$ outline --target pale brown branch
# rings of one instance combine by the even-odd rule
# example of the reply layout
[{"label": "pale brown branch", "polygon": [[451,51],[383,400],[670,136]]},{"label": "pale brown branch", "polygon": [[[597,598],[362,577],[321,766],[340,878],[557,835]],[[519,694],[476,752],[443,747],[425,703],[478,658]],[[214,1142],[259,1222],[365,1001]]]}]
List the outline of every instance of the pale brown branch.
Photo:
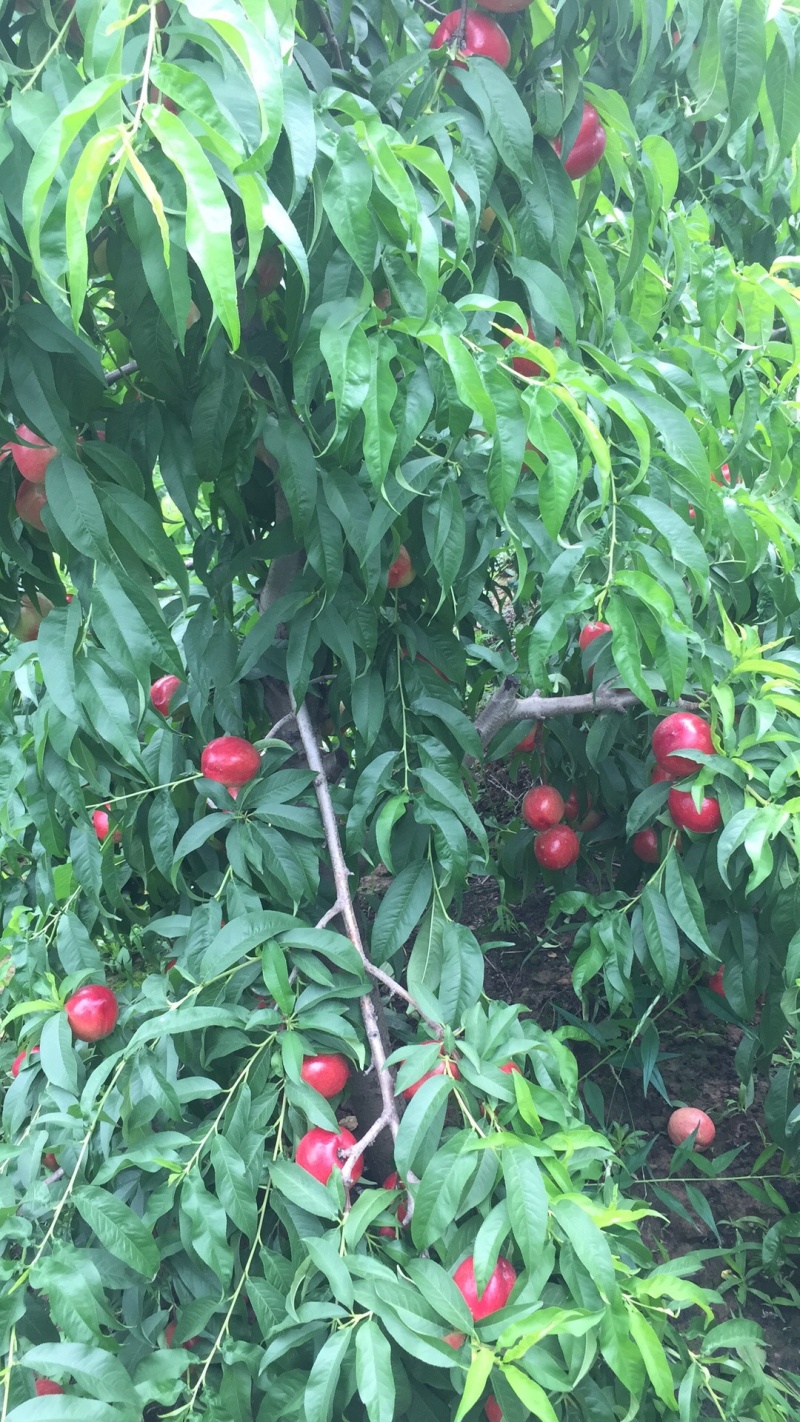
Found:
[{"label": "pale brown branch", "polygon": [[[484,748],[504,726],[523,720],[543,720],[559,716],[585,715],[609,713],[621,713],[635,706],[643,704],[638,696],[631,691],[614,689],[607,684],[600,685],[595,691],[559,697],[545,697],[537,693],[521,698],[517,696],[519,684],[517,677],[508,676],[476,718],[475,725]],[[680,700],[674,704],[680,709],[694,709],[695,702]]]}]

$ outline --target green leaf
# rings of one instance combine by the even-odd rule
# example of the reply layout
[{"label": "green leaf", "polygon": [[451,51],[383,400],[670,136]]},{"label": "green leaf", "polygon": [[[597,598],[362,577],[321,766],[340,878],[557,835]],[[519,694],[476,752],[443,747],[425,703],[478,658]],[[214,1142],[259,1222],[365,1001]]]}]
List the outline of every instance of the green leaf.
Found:
[{"label": "green leaf", "polygon": [[527,1267],[535,1270],[546,1240],[548,1223],[548,1197],[533,1149],[524,1147],[503,1152],[503,1176],[505,1181],[508,1213],[514,1237]]},{"label": "green leaf", "polygon": [[75,459],[61,455],[51,461],[46,476],[47,505],[45,515],[51,514],[60,529],[77,550],[91,558],[110,561],[112,557],[105,520],[94,490],[82,465]]},{"label": "green leaf", "polygon": [[257,1222],[257,1206],[251,1183],[244,1162],[223,1135],[216,1133],[212,1139],[211,1152],[217,1195],[231,1221],[249,1240],[255,1236]]},{"label": "green leaf", "polygon": [[641,900],[643,924],[646,942],[658,974],[666,989],[670,992],[676,983],[680,965],[680,948],[675,920],[666,899],[649,883],[644,889]]},{"label": "green leaf", "polygon": [[506,1365],[502,1367],[502,1373],[516,1395],[534,1416],[542,1422],[558,1422],[557,1416],[543,1389],[532,1379],[515,1367]]},{"label": "green leaf", "polygon": [[344,1360],[353,1339],[353,1329],[347,1328],[330,1334],[317,1355],[310,1372],[304,1395],[305,1422],[331,1422],[335,1394]]},{"label": "green leaf", "polygon": [[371,945],[373,959],[378,962],[391,957],[406,943],[428,905],[432,890],[432,875],[429,865],[423,861],[407,866],[393,881],[382,901],[373,925]]},{"label": "green leaf", "polygon": [[640,1311],[628,1304],[628,1313],[631,1335],[642,1356],[649,1379],[658,1397],[673,1411],[678,1410],[672,1375],[662,1343],[652,1326]]},{"label": "green leaf", "polygon": [[72,1200],[80,1215],[109,1253],[139,1274],[152,1278],[157,1272],[160,1261],[159,1249],[152,1235],[132,1209],[116,1196],[103,1189],[87,1185],[74,1190]]},{"label": "green leaf", "polygon": [[681,930],[703,953],[712,951],[703,905],[696,883],[676,852],[667,857],[665,873],[665,896],[673,917]]},{"label": "green leaf", "polygon": [[755,112],[766,63],[766,32],[763,7],[759,0],[722,0],[718,18],[718,32],[721,61],[727,90],[729,107],[728,122],[731,132],[735,133]]},{"label": "green leaf", "polygon": [[358,1327],[356,1334],[356,1381],[359,1395],[364,1405],[370,1422],[392,1422],[395,1415],[395,1384],[392,1369],[392,1358],[390,1344],[378,1324],[371,1318]]},{"label": "green leaf", "polygon": [[211,297],[218,317],[235,349],[239,344],[240,330],[231,229],[231,214],[213,167],[199,144],[180,119],[161,106],[147,103],[142,115],[167,157],[173,162],[183,178],[186,188],[186,243],[188,251],[198,265]]},{"label": "green leaf", "polygon": [[370,207],[373,179],[370,165],[353,138],[348,132],[342,132],[339,137],[334,157],[322,194],[322,201],[327,216],[345,251],[349,253],[365,276],[371,277],[374,268],[377,243],[377,232]]},{"label": "green leaf", "polygon": [[48,1017],[44,1024],[40,1040],[40,1063],[48,1080],[55,1086],[59,1087],[74,1096],[78,1095],[78,1066],[72,1032],[64,1012],[59,1012]]},{"label": "green leaf", "polygon": [[418,1154],[424,1149],[429,1155],[435,1151],[443,1128],[449,1095],[454,1084],[453,1078],[446,1074],[433,1077],[424,1083],[415,1094],[403,1114],[395,1144],[395,1161],[399,1174],[404,1177],[416,1166]]},{"label": "green leaf", "polygon": [[270,1167],[270,1178],[277,1189],[289,1200],[309,1213],[324,1219],[334,1220],[339,1217],[339,1210],[331,1194],[322,1184],[301,1167],[290,1161],[279,1159],[273,1162]]},{"label": "green leaf", "polygon": [[106,1350],[72,1342],[50,1342],[26,1350],[24,1365],[48,1376],[52,1372],[65,1373],[71,1376],[82,1390],[103,1401],[119,1402],[128,1397],[131,1387],[131,1379],[120,1361]]}]

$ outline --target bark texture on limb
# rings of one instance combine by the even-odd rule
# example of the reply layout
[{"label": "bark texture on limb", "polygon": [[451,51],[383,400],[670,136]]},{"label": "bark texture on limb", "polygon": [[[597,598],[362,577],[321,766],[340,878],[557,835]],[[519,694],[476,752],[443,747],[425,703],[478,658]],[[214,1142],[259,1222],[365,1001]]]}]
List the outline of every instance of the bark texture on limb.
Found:
[{"label": "bark texture on limb", "polygon": [[[523,720],[544,720],[559,716],[583,715],[624,712],[633,707],[643,705],[640,698],[631,691],[614,689],[606,684],[600,685],[595,691],[558,697],[552,696],[546,697],[536,693],[526,697],[518,698],[519,681],[515,676],[508,676],[476,718],[475,724],[482,744],[485,748],[495,735],[508,724]],[[695,710],[695,701],[680,700],[673,704],[678,709]]]}]

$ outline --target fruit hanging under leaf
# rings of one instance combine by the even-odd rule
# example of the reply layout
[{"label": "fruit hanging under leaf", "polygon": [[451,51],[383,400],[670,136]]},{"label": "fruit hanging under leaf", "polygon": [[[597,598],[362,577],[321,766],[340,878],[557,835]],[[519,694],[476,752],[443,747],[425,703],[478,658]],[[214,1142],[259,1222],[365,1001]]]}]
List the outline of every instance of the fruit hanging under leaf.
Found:
[{"label": "fruit hanging under leaf", "polygon": [[697,751],[710,755],[714,753],[710,724],[697,715],[689,712],[676,712],[669,715],[656,726],[652,738],[652,748],[658,765],[674,779],[681,778],[698,773],[700,763],[679,754],[682,750]]},{"label": "fruit hanging under leaf", "polygon": [[401,545],[396,558],[390,566],[387,580],[387,584],[390,589],[403,588],[411,584],[414,580],[416,575],[410,555],[405,546]]},{"label": "fruit hanging under leaf", "polygon": [[[10,1071],[12,1078],[16,1079],[25,1061],[29,1054],[28,1049],[23,1049],[13,1061]],[[37,1045],[30,1049],[30,1056],[40,1053],[40,1047]]]},{"label": "fruit hanging under leaf", "polygon": [[261,758],[257,749],[245,739],[235,736],[222,736],[207,744],[201,755],[201,771],[206,778],[218,782],[227,788],[243,786],[257,776],[261,767]]},{"label": "fruit hanging under leaf", "polygon": [[301,1067],[301,1079],[326,1099],[331,1099],[340,1093],[345,1087],[350,1077],[350,1068],[346,1058],[340,1054],[318,1054],[318,1055],[304,1058]]},{"label": "fruit hanging under leaf", "polygon": [[150,691],[150,697],[153,707],[161,714],[166,717],[169,713],[170,703],[173,697],[183,684],[180,678],[174,675],[165,675],[155,681],[152,685]]},{"label": "fruit hanging under leaf", "polygon": [[5,446],[11,453],[18,470],[24,479],[34,484],[43,483],[49,464],[59,451],[24,424],[20,424],[15,431],[18,442],[12,442]]},{"label": "fruit hanging under leaf", "polygon": [[[355,1137],[343,1126],[338,1133],[315,1127],[308,1131],[298,1143],[295,1158],[297,1164],[303,1169],[323,1184],[327,1183],[334,1169],[344,1170],[345,1161],[339,1155],[347,1151],[357,1144]],[[351,1171],[351,1179],[354,1184],[360,1177],[363,1169],[363,1156],[356,1156]]]},{"label": "fruit hanging under leaf", "polygon": [[[585,102],[580,126],[572,146],[564,162],[565,169],[569,177],[574,180],[581,179],[601,161],[606,147],[607,137],[598,112],[591,103]],[[553,140],[553,147],[558,156],[562,154],[562,138]]]},{"label": "fruit hanging under leaf", "polygon": [[669,813],[676,826],[702,834],[713,833],[722,826],[722,818],[718,801],[712,797],[705,795],[698,810],[691,792],[672,788],[669,793],[668,800]]},{"label": "fruit hanging under leaf", "polygon": [[522,818],[532,829],[543,830],[559,823],[565,815],[565,803],[560,793],[555,787],[548,785],[540,785],[529,790],[524,797],[522,804]]},{"label": "fruit hanging under leaf", "polygon": [[[481,56],[492,60],[505,70],[511,60],[511,48],[505,33],[495,21],[473,10],[467,10],[465,18],[464,38],[458,53],[465,58]],[[462,19],[462,12],[460,8],[449,13],[439,25],[430,40],[430,49],[437,49],[449,44],[453,41]],[[452,64],[458,68],[466,67],[462,60],[455,59]]]},{"label": "fruit hanging under leaf", "polygon": [[[423,1075],[420,1079],[403,1090],[402,1095],[406,1101],[411,1101],[424,1083],[433,1077],[447,1075],[456,1080],[460,1080],[460,1072],[457,1064],[453,1059],[444,1057],[439,1063]],[[436,1045],[432,1041],[419,1044],[429,1046]]]},{"label": "fruit hanging under leaf", "polygon": [[17,492],[15,500],[16,511],[23,522],[43,533],[47,530],[41,517],[41,510],[48,501],[44,486],[23,479]]},{"label": "fruit hanging under leaf", "polygon": [[118,1002],[112,990],[102,985],[90,984],[83,987],[70,997],[65,1004],[66,1015],[74,1036],[79,1040],[91,1043],[98,1041],[110,1035],[116,1025],[119,1012]]},{"label": "fruit hanging under leaf", "polygon": [[631,846],[635,855],[645,863],[656,864],[660,863],[660,853],[658,835],[652,827],[638,831],[631,840]]},{"label": "fruit hanging under leaf", "polygon": [[483,1292],[479,1295],[475,1278],[473,1256],[468,1256],[458,1267],[453,1276],[453,1280],[463,1297],[474,1320],[479,1321],[505,1307],[511,1294],[517,1279],[516,1271],[510,1261],[502,1257],[498,1258],[495,1266]]}]

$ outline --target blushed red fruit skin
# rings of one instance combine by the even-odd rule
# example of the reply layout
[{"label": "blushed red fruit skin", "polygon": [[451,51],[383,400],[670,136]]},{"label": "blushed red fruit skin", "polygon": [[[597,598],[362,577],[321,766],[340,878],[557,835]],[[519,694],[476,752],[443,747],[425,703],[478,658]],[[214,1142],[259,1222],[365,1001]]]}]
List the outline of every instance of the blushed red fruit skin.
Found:
[{"label": "blushed red fruit skin", "polygon": [[660,857],[658,837],[656,832],[652,827],[638,831],[632,838],[631,847],[639,859],[647,863],[656,864],[660,862]]},{"label": "blushed red fruit skin", "polygon": [[542,867],[552,870],[562,870],[573,864],[579,856],[580,846],[576,833],[567,825],[556,825],[538,834],[534,840],[534,855]]},{"label": "blushed red fruit skin", "polygon": [[505,1307],[513,1289],[517,1276],[512,1264],[507,1259],[500,1257],[483,1293],[479,1297],[475,1280],[473,1256],[469,1256],[458,1266],[452,1278],[463,1297],[474,1320],[479,1321]]},{"label": "blushed red fruit skin", "polygon": [[55,1154],[47,1152],[42,1156],[44,1166],[51,1170],[54,1170],[58,1168],[58,1164]]},{"label": "blushed red fruit skin", "polygon": [[[17,1056],[12,1064],[10,1071],[12,1078],[17,1079],[23,1063],[28,1055],[28,1049],[23,1049]],[[29,1050],[31,1055],[40,1053],[40,1046],[35,1046]]]},{"label": "blushed red fruit skin", "polygon": [[[177,1325],[177,1320],[170,1320],[165,1327],[164,1332],[166,1347],[170,1349],[173,1345],[173,1340]],[[193,1337],[178,1346],[187,1349],[192,1349],[198,1342],[198,1337]]]},{"label": "blushed red fruit skin", "polygon": [[301,1069],[301,1079],[326,1099],[330,1099],[339,1094],[345,1087],[350,1077],[350,1067],[345,1057],[340,1054],[320,1054],[313,1057],[304,1058]]},{"label": "blushed red fruit skin", "polygon": [[[423,1075],[420,1079],[403,1090],[402,1094],[405,1101],[411,1101],[425,1082],[434,1077],[447,1074],[455,1080],[460,1080],[460,1072],[456,1063],[451,1059],[443,1059],[439,1064]],[[420,1045],[436,1045],[430,1041]]]},{"label": "blushed red fruit skin", "polygon": [[284,274],[284,262],[282,253],[276,245],[259,257],[255,267],[259,296],[263,298],[272,293],[279,286]]},{"label": "blushed red fruit skin", "polygon": [[651,772],[650,780],[652,784],[672,781],[674,777],[669,772],[662,767],[657,765]]},{"label": "blushed red fruit skin", "polygon": [[36,1396],[43,1396],[63,1394],[64,1390],[59,1384],[47,1379],[36,1379],[34,1384]]},{"label": "blushed red fruit skin", "polygon": [[41,516],[41,509],[48,502],[45,490],[41,485],[34,484],[27,480],[22,480],[15,499],[15,509],[22,521],[42,532],[46,531]]},{"label": "blushed red fruit skin", "polygon": [[78,990],[65,1004],[66,1014],[74,1035],[80,1041],[95,1042],[108,1036],[113,1030],[118,1019],[119,1009],[116,997],[112,990],[104,986],[90,984]]},{"label": "blushed red fruit skin", "polygon": [[251,743],[240,737],[232,736],[222,736],[209,743],[204,749],[201,756],[201,771],[206,778],[216,781],[227,787],[240,787],[246,784],[259,773],[261,766],[261,758],[258,751]]},{"label": "blushed red fruit skin", "polygon": [[516,1063],[509,1061],[500,1066],[499,1070],[505,1074],[509,1074],[516,1073],[521,1074],[520,1068]]},{"label": "blushed red fruit skin", "polygon": [[[23,478],[33,484],[38,484],[44,481],[48,465],[58,452],[56,448],[22,423],[15,430],[17,437],[27,443],[11,443],[7,446]],[[37,448],[29,448],[30,444]]]},{"label": "blushed red fruit skin", "polygon": [[[496,22],[470,9],[466,15],[464,42],[460,52],[466,57],[477,55],[491,59],[504,69],[508,66],[511,56],[510,44],[504,32]],[[430,39],[430,49],[441,48],[452,40],[459,26],[463,12],[458,9],[447,14]],[[453,64],[461,69],[466,66],[456,59]]]},{"label": "blushed red fruit skin", "polygon": [[[356,1138],[344,1127],[337,1133],[314,1127],[304,1135],[298,1143],[295,1160],[297,1164],[322,1183],[326,1185],[334,1168],[343,1169],[344,1163],[339,1159],[338,1152],[350,1149],[356,1144]],[[363,1169],[363,1157],[357,1156],[354,1162],[350,1178],[354,1184],[360,1177]]]},{"label": "blushed red fruit skin", "polygon": [[589,644],[599,636],[612,631],[611,625],[603,622],[593,622],[585,625],[581,630],[578,641],[580,650],[584,651]]},{"label": "blushed red fruit skin", "polygon": [[[510,363],[512,368],[517,374],[533,378],[540,376],[543,372],[542,367],[536,362],[527,357],[519,355],[512,358]],[[505,349],[511,345],[512,339],[509,335],[501,338],[501,344]],[[529,339],[536,340],[535,330],[529,321],[527,332]],[[514,330],[521,333],[521,328],[515,325]],[[558,339],[555,344],[559,344]]]},{"label": "blushed red fruit skin", "polygon": [[559,823],[564,818],[565,806],[563,798],[555,787],[547,785],[535,786],[525,794],[522,804],[522,818],[532,829],[543,830]]},{"label": "blushed red fruit skin", "polygon": [[390,566],[387,579],[387,585],[389,589],[403,588],[409,585],[414,579],[416,575],[410,555],[404,545],[400,545],[397,557]]},{"label": "blushed red fruit skin", "polygon": [[535,748],[539,731],[538,723],[515,747],[515,753],[531,753]]},{"label": "blushed red fruit skin", "polygon": [[[107,811],[98,809],[92,813],[92,821],[98,840],[102,842],[108,837],[110,825],[109,820],[109,815]],[[118,844],[121,840],[121,833],[119,829],[115,829],[113,836],[113,842]]]},{"label": "blushed red fruit skin", "polygon": [[[396,1211],[398,1220],[401,1227],[406,1228],[410,1222],[410,1217],[405,1203],[401,1200]],[[400,1185],[400,1180],[397,1172],[393,1172],[383,1181],[383,1188],[389,1190],[397,1189]],[[397,1238],[397,1230],[390,1226],[383,1226],[378,1229],[379,1236]]]},{"label": "blushed red fruit skin", "polygon": [[682,791],[674,788],[669,791],[668,802],[669,812],[676,826],[702,834],[711,834],[721,827],[722,819],[718,801],[710,796],[704,796],[699,812],[696,807],[690,791]]},{"label": "blushed red fruit skin", "polygon": [[[576,787],[571,787],[570,791],[564,803],[564,817],[568,822],[576,819],[580,811],[580,806],[578,793]],[[587,809],[591,808],[592,802],[591,797],[588,797]]]},{"label": "blushed red fruit skin", "polygon": [[484,1409],[487,1422],[503,1422],[503,1413],[495,1398],[488,1398]]},{"label": "blushed red fruit skin", "polygon": [[669,1137],[672,1143],[677,1146],[683,1143],[697,1129],[697,1134],[694,1149],[702,1151],[708,1148],[713,1142],[716,1132],[713,1120],[704,1112],[697,1108],[682,1107],[671,1113],[667,1128]]},{"label": "blushed red fruit skin", "polygon": [[682,750],[694,750],[713,755],[714,750],[709,723],[691,712],[675,712],[668,716],[656,726],[652,738],[652,747],[657,763],[675,779],[698,773],[699,763],[678,754]]},{"label": "blushed red fruit skin", "polygon": [[182,685],[181,679],[174,675],[166,675],[153,682],[150,691],[150,697],[153,707],[164,716],[168,716],[171,699]]},{"label": "blushed red fruit skin", "polygon": [[724,965],[722,965],[709,977],[707,986],[712,991],[724,999],[726,996],[724,989]]},{"label": "blushed red fruit skin", "polygon": [[[606,133],[595,107],[586,101],[584,108],[580,126],[574,143],[564,163],[565,170],[570,178],[574,180],[582,178],[601,161],[606,147]],[[553,143],[554,150],[560,157],[562,150],[562,142],[559,137]]]}]

